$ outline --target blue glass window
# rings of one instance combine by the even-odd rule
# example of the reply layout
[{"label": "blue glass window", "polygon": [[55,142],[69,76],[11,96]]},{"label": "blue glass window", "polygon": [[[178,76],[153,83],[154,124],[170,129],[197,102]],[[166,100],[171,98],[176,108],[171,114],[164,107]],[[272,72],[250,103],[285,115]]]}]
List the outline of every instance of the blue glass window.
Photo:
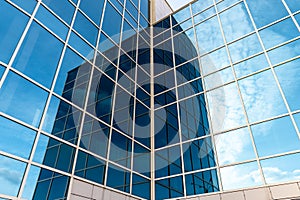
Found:
[{"label": "blue glass window", "polygon": [[[230,65],[230,64],[227,52],[225,48],[221,48],[217,50],[206,55],[202,57],[201,58],[201,62],[203,73],[203,75],[205,75],[212,72]],[[200,48],[200,53],[201,53],[201,49]],[[201,48],[203,47],[199,47]]]},{"label": "blue glass window", "polygon": [[63,44],[56,38],[36,23],[34,22],[29,30],[13,64],[13,67],[17,69],[33,79],[49,88],[50,88],[63,47]]},{"label": "blue glass window", "polygon": [[68,32],[68,28],[56,17],[47,10],[44,6],[40,6],[38,11],[36,15],[36,19],[37,19],[45,25],[62,39],[65,40]]},{"label": "blue glass window", "polygon": [[0,118],[0,138],[1,136],[0,145],[0,150],[6,152],[10,153],[14,155],[20,156],[24,158],[29,158],[30,154],[34,141],[36,133],[36,132],[23,126],[5,118],[1,117]]},{"label": "blue glass window", "polygon": [[96,42],[98,31],[97,27],[92,24],[81,12],[77,12],[77,13],[74,25],[74,29],[80,34],[89,42],[93,45],[95,46],[96,44]]},{"label": "blue glass window", "polygon": [[75,150],[74,148],[66,144],[52,138],[42,135],[40,135],[38,143],[34,157],[34,161],[48,166],[57,169],[70,173],[72,169],[73,165],[74,156]]},{"label": "blue glass window", "polygon": [[109,124],[110,124],[112,107],[113,93],[115,85],[113,81],[99,71],[95,69],[93,75],[90,91],[88,99],[87,111],[89,112],[98,118]]},{"label": "blue glass window", "polygon": [[107,177],[108,175],[107,182],[107,186],[120,190],[120,191],[129,192],[130,188],[130,173],[127,171],[114,165],[110,164],[108,167],[108,172]]},{"label": "blue glass window", "polygon": [[39,125],[40,121],[44,108],[48,93],[24,79],[14,73],[10,72],[7,77],[0,91],[0,111],[4,112],[10,115],[27,123],[36,127]]},{"label": "blue glass window", "polygon": [[98,25],[100,25],[100,19],[101,19],[104,2],[104,0],[81,0],[79,8],[86,14]]},{"label": "blue glass window", "polygon": [[[195,16],[194,17],[194,22],[197,23],[205,20],[206,19],[210,18],[211,16],[215,15],[216,12],[214,7],[210,7],[210,8],[199,14]],[[202,2],[206,2],[204,1],[201,1],[198,3]],[[196,3],[192,4],[192,9],[193,7],[193,5]]]},{"label": "blue glass window", "polygon": [[279,153],[283,153],[294,150],[298,150],[300,146],[300,142],[298,136],[290,118],[291,117],[285,117],[265,122],[257,125],[251,126],[253,134],[254,140],[259,156],[267,156]]},{"label": "blue glass window", "polygon": [[291,18],[288,18],[271,26],[259,31],[259,33],[266,49],[268,49],[272,47],[287,41],[296,37],[300,35],[299,32]]},{"label": "blue glass window", "polygon": [[140,9],[141,13],[145,16],[148,21],[149,18],[149,1],[147,0],[140,0]]},{"label": "blue glass window", "polygon": [[[281,0],[266,1],[256,0],[248,0],[247,2],[251,13],[254,20],[256,24],[257,28],[259,28],[277,20],[288,15],[288,13],[283,4]],[[265,12],[268,10],[272,10],[272,12]]]},{"label": "blue glass window", "polygon": [[[119,43],[120,34],[121,26],[122,19],[120,14],[114,9],[112,5],[108,2],[106,5],[105,13],[103,22],[102,27],[103,31],[111,38],[117,43]],[[113,21],[114,22],[114,26],[111,26],[111,22]]]},{"label": "blue glass window", "polygon": [[204,76],[204,81],[206,89],[209,90],[217,87],[226,83],[232,82],[234,79],[232,67],[228,67],[226,68],[209,75],[205,77]]},{"label": "blue glass window", "polygon": [[296,154],[286,155],[281,157],[277,157],[264,160],[261,161],[261,164],[265,179],[266,179],[267,184],[278,182],[296,181],[299,180],[299,173],[300,167],[299,169],[300,163],[300,154],[298,153]]},{"label": "blue glass window", "polygon": [[183,192],[183,183],[182,176],[177,176],[179,177],[175,177],[156,181],[155,186],[155,198],[156,200],[160,200],[164,199],[180,197],[184,195]]},{"label": "blue glass window", "polygon": [[32,13],[35,7],[36,3],[36,1],[34,0],[25,0],[27,1],[19,0],[12,0],[12,2],[13,2],[22,8],[29,13]]},{"label": "blue glass window", "polygon": [[132,183],[132,194],[133,194],[146,199],[150,199],[150,180],[144,178],[135,174],[133,174]]},{"label": "blue glass window", "polygon": [[225,10],[223,9],[227,8],[235,3],[239,1],[240,0],[218,0],[216,1],[220,3],[217,4],[218,11]]},{"label": "blue glass window", "polygon": [[[136,99],[135,122],[135,131],[134,135],[135,139],[148,147],[150,147],[150,112],[149,108],[148,108],[138,101]],[[147,98],[151,98],[148,96],[147,94]],[[138,91],[142,91],[141,89]]]},{"label": "blue glass window", "polygon": [[1,79],[1,78],[6,68],[4,68],[1,64],[0,67],[0,81]]},{"label": "blue glass window", "polygon": [[293,0],[285,0],[285,1],[287,4],[289,8],[292,12],[296,12],[296,11],[300,10],[300,5],[297,1]]},{"label": "blue glass window", "polygon": [[276,68],[275,69],[278,79],[288,103],[290,108],[292,111],[300,109],[300,105],[299,101],[300,95],[297,91],[299,91],[300,89],[299,83],[300,73],[300,67],[299,69],[300,63],[300,59],[297,59],[282,65]]},{"label": "blue glass window", "polygon": [[100,184],[103,184],[105,171],[105,162],[99,158],[93,156],[89,154],[79,151],[78,153],[76,166],[75,171],[75,175],[82,177]]},{"label": "blue glass window", "polygon": [[75,9],[72,5],[68,0],[43,0],[43,3],[49,7],[52,10],[60,17],[66,22],[69,24],[70,24],[74,13]]},{"label": "blue glass window", "polygon": [[112,63],[117,64],[119,55],[119,48],[103,33],[101,33],[100,38],[100,40],[98,46],[99,51],[103,53]]},{"label": "blue glass window", "polygon": [[178,174],[182,172],[181,165],[181,160],[180,155],[181,155],[180,151],[180,147],[179,145],[161,150],[156,151],[155,154],[155,176],[156,178]]},{"label": "blue glass window", "polygon": [[207,171],[191,174],[185,176],[185,181],[186,185],[187,195],[193,195],[219,191],[219,187],[216,170],[211,170]]},{"label": "blue glass window", "polygon": [[198,1],[192,4],[192,13],[195,14],[201,11],[202,11],[207,8],[213,5],[213,1],[211,0],[201,0],[203,1]]},{"label": "blue glass window", "polygon": [[217,154],[218,154],[219,165],[231,164],[232,163],[239,162],[252,159],[255,159],[255,155],[251,139],[250,133],[248,128],[243,128],[241,129],[240,129],[221,134],[216,135],[215,137]]},{"label": "blue glass window", "polygon": [[115,162],[128,168],[130,168],[131,165],[131,161],[132,141],[128,138],[121,134],[113,130],[112,135],[110,149],[110,154],[109,159]]},{"label": "blue glass window", "polygon": [[186,172],[191,171],[208,168],[214,167],[216,165],[212,142],[210,137],[207,138],[187,143],[184,143],[182,147],[183,148],[184,156],[184,167]]},{"label": "blue glass window", "polygon": [[195,27],[198,41],[199,48],[199,52],[203,53],[202,54],[210,51],[224,44],[222,35],[220,29],[219,23],[217,17],[214,17],[207,20],[200,24]]},{"label": "blue glass window", "polygon": [[92,60],[94,56],[94,49],[86,42],[75,33],[73,31],[70,36],[69,43],[72,47],[88,60]]},{"label": "blue glass window", "polygon": [[0,155],[0,166],[1,170],[0,185],[0,193],[3,194],[13,196],[17,196],[19,191],[22,180],[22,179],[24,175],[26,164],[22,162],[13,159]]},{"label": "blue glass window", "polygon": [[150,150],[145,148],[140,145],[136,143],[134,143],[134,147],[133,164],[133,171],[140,173],[149,177],[150,177],[150,170],[151,172],[150,165],[150,159],[151,161],[150,154]]},{"label": "blue glass window", "polygon": [[86,115],[85,118],[83,126],[81,139],[80,144],[81,147],[86,149],[94,153],[103,157],[106,157],[107,153],[108,140],[109,134],[109,127],[108,127],[99,121],[93,118]]},{"label": "blue glass window", "polygon": [[220,18],[223,26],[222,27],[224,31],[225,37],[227,39],[227,43],[238,38],[254,30],[246,9],[244,4],[243,2],[239,4],[220,14]]},{"label": "blue glass window", "polygon": [[53,96],[52,97],[46,115],[46,119],[43,125],[43,130],[44,130],[60,138],[70,142],[74,144],[76,144],[81,122],[82,112],[77,109],[69,104]]},{"label": "blue glass window", "polygon": [[128,11],[133,17],[133,18],[137,20],[138,18],[138,12],[136,8],[130,0],[129,0],[127,1],[126,2],[126,8]]},{"label": "blue glass window", "polygon": [[0,4],[0,53],[1,51],[0,57],[0,61],[4,61],[2,62],[8,63],[10,58],[11,57],[16,46],[22,34],[28,20],[28,17],[23,14],[13,7],[8,3],[5,1],[1,1]]},{"label": "blue glass window", "polygon": [[278,115],[283,114],[287,111],[280,93],[272,73],[269,69],[268,71],[263,72],[239,81],[239,85],[249,119],[250,122],[254,122]]}]

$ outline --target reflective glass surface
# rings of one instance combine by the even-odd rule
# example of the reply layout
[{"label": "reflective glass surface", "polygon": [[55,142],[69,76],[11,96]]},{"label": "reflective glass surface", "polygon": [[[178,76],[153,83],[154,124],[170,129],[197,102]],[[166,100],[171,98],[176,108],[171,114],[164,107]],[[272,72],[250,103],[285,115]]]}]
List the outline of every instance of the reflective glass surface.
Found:
[{"label": "reflective glass surface", "polygon": [[[69,24],[70,24],[75,10],[74,6],[67,0],[43,0],[43,3],[53,11],[66,22]],[[76,1],[75,3],[77,3]]]},{"label": "reflective glass surface", "polygon": [[104,1],[105,0],[82,0],[80,3],[79,8],[90,18],[98,25],[100,25],[100,20],[101,18]]},{"label": "reflective glass surface", "polygon": [[0,57],[0,61],[7,63],[9,62],[10,57],[11,57],[16,46],[20,38],[28,20],[29,19],[25,15],[20,12],[18,12],[16,8],[15,8],[5,1],[1,1],[0,4],[0,53],[1,51]]},{"label": "reflective glass surface", "polygon": [[7,76],[3,85],[0,91],[0,111],[8,114],[14,117],[23,121],[28,124],[36,127],[39,125],[40,121],[44,108],[48,94],[48,93],[37,86],[31,83],[23,78],[12,72],[9,72],[8,76]]},{"label": "reflective glass surface", "polygon": [[41,27],[37,23],[33,23],[30,28],[21,47],[13,65],[13,67],[24,73],[26,75],[49,88],[52,82],[53,78],[60,56],[63,45],[62,43],[47,31]]},{"label": "reflective glass surface", "polygon": [[290,118],[288,117],[284,117],[260,124],[251,127],[253,134],[254,140],[259,156],[266,156],[274,154],[286,152],[294,150],[298,150],[300,146],[300,142],[298,136]]}]

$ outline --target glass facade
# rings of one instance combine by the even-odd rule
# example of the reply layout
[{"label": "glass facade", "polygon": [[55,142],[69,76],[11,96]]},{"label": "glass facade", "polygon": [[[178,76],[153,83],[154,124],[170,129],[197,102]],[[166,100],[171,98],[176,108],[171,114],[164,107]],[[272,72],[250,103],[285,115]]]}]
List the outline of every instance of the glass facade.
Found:
[{"label": "glass facade", "polygon": [[142,199],[158,199],[183,198],[188,196],[299,180],[300,140],[299,68],[300,62],[300,3],[292,0],[222,0],[200,0],[189,4],[175,13],[157,22],[150,24],[151,13],[149,0],[1,0],[0,6],[0,199],[70,199],[73,179],[78,179]]}]

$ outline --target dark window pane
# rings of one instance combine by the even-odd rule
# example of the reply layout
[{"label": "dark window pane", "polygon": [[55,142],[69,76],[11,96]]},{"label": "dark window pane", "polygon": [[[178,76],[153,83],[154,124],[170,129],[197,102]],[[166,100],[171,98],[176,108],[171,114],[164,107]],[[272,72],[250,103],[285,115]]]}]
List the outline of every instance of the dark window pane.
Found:
[{"label": "dark window pane", "polygon": [[20,49],[13,66],[14,67],[33,79],[49,88],[52,82],[61,53],[63,46],[63,44],[51,34],[36,23],[34,22],[31,26]]},{"label": "dark window pane", "polygon": [[0,57],[0,61],[2,61],[6,63],[8,63],[11,56],[12,56],[14,49],[16,46],[20,38],[28,20],[28,17],[27,17],[16,9],[14,8],[5,1],[1,1],[0,4],[0,53],[1,51]]},{"label": "dark window pane", "polygon": [[183,192],[183,183],[182,176],[177,176],[179,177],[170,178],[157,181],[156,181],[155,186],[155,190],[156,198],[154,199],[159,200],[171,198],[181,197],[184,195]]},{"label": "dark window pane", "polygon": [[100,20],[101,18],[104,1],[105,0],[81,0],[79,8],[86,14],[98,25],[100,25]]},{"label": "dark window pane", "polygon": [[9,73],[0,91],[0,111],[4,112],[25,122],[36,127],[39,125],[42,114],[47,97],[48,93],[24,79],[17,75],[13,73]]},{"label": "dark window pane", "polygon": [[144,178],[135,174],[133,174],[132,187],[132,192],[133,194],[146,199],[150,199],[150,180]]},{"label": "dark window pane", "polygon": [[115,165],[110,164],[108,170],[107,186],[120,190],[125,192],[129,192],[130,184],[130,174],[127,170],[126,172],[125,170],[115,166]]},{"label": "dark window pane", "polygon": [[[106,34],[110,37],[116,42],[119,43],[119,39],[120,35],[119,36],[121,25],[121,17],[119,13],[115,10],[109,2],[106,5],[105,13],[103,23],[102,28]],[[113,27],[111,23],[112,22],[114,23]]]}]

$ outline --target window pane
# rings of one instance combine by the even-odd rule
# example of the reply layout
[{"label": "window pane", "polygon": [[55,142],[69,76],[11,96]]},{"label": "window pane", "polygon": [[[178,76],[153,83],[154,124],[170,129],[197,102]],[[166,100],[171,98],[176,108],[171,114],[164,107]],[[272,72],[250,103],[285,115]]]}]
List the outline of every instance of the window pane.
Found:
[{"label": "window pane", "polygon": [[69,44],[78,52],[84,57],[89,60],[92,60],[94,56],[94,49],[86,42],[76,34],[73,32],[72,32],[69,40]]},{"label": "window pane", "polygon": [[135,174],[133,174],[132,187],[132,194],[133,194],[146,199],[150,199],[150,180],[144,178]]},{"label": "window pane", "polygon": [[40,135],[38,143],[34,157],[34,161],[54,168],[60,170],[70,173],[72,169],[75,150],[74,148],[66,144],[52,138],[42,135]]},{"label": "window pane", "polygon": [[31,26],[19,51],[14,63],[13,62],[13,67],[17,69],[33,79],[49,88],[50,88],[56,69],[63,47],[63,44],[51,34],[36,23],[34,22]]},{"label": "window pane", "polygon": [[1,79],[3,74],[6,68],[1,65],[0,66],[0,81]]},{"label": "window pane", "polygon": [[223,188],[224,190],[228,190],[241,188],[252,187],[262,185],[262,178],[261,178],[257,163],[256,162],[252,162],[250,163],[243,164],[222,168],[220,169],[221,177]]},{"label": "window pane", "polygon": [[218,22],[217,17],[214,17],[202,23],[195,27],[198,41],[199,46],[199,50],[202,54],[210,51],[224,44],[222,35],[220,29],[219,23]]},{"label": "window pane", "polygon": [[266,49],[268,49],[272,47],[287,41],[296,37],[299,36],[299,32],[291,18],[288,18],[267,28],[260,31],[259,33],[264,44]]},{"label": "window pane", "polygon": [[0,139],[1,137],[0,144],[0,150],[3,151],[28,159],[33,145],[36,133],[36,132],[10,120],[2,117],[0,117]]},{"label": "window pane", "polygon": [[[102,28],[107,35],[111,38],[117,43],[119,43],[120,31],[121,27],[121,23],[122,19],[120,15],[112,6],[109,2],[106,5],[105,13],[103,23]],[[113,21],[114,22],[114,26],[111,26],[111,22]]]},{"label": "window pane", "polygon": [[35,7],[36,3],[36,1],[34,0],[25,0],[27,1],[19,0],[12,0],[12,2],[13,2],[22,8],[26,11],[30,13],[32,13]]},{"label": "window pane", "polygon": [[206,89],[209,90],[210,90],[221,85],[225,84],[229,82],[232,82],[234,79],[232,67],[228,67],[220,71],[218,71],[205,77],[204,76],[204,81]]},{"label": "window pane", "polygon": [[213,5],[213,1],[211,0],[204,0],[200,1],[197,1],[192,4],[192,13],[195,14]]},{"label": "window pane", "polygon": [[300,59],[298,59],[282,65],[274,69],[276,73],[282,88],[285,96],[290,107],[292,111],[300,109],[300,101],[299,103],[300,94],[296,91],[300,90],[299,82],[300,78],[300,67],[299,69],[300,63]]},{"label": "window pane", "polygon": [[300,142],[298,136],[290,118],[291,117],[284,117],[252,126],[251,127],[253,134],[254,140],[259,156],[267,156],[279,153],[283,153],[294,150],[300,150]]},{"label": "window pane", "polygon": [[227,43],[242,36],[254,30],[246,9],[244,4],[243,2],[239,4],[220,14],[220,18],[222,23],[222,27],[224,31],[225,37],[227,39]]},{"label": "window pane", "polygon": [[287,111],[282,98],[271,71],[269,70],[264,72],[263,72],[239,81],[240,88],[241,92],[249,119],[250,122],[254,122],[278,115],[286,113]]},{"label": "window pane", "polygon": [[233,83],[220,88],[216,89],[208,93],[208,102],[209,108],[211,115],[212,125],[212,129],[214,133],[219,132],[236,127],[243,125],[246,123],[245,117],[243,109],[238,91],[235,83]]},{"label": "window pane", "polygon": [[100,21],[102,13],[103,6],[104,2],[104,0],[82,0],[80,3],[80,9],[86,14],[98,25],[100,25]]},{"label": "window pane", "polygon": [[[257,28],[259,28],[279,19],[287,15],[288,15],[288,13],[281,1],[281,0],[264,1],[258,0],[248,0],[247,2],[251,13],[253,17],[256,24]],[[268,10],[272,10],[272,12],[265,12]]]},{"label": "window pane", "polygon": [[53,96],[52,97],[46,115],[45,121],[43,125],[43,130],[44,130],[60,138],[70,142],[76,145],[81,122],[82,112],[65,102]]},{"label": "window pane", "polygon": [[228,55],[225,48],[222,48],[217,50],[202,57],[201,56],[201,61],[203,73],[203,75],[210,73],[222,68],[230,65]]},{"label": "window pane", "polygon": [[136,143],[134,143],[133,168],[134,171],[140,173],[149,177],[150,177],[150,170],[151,172],[150,165],[150,159],[151,161],[150,154],[150,150],[147,149]]},{"label": "window pane", "polygon": [[289,8],[292,12],[296,12],[296,11],[300,10],[300,5],[297,1],[293,0],[285,0],[285,1],[287,4]]},{"label": "window pane", "polygon": [[1,1],[0,4],[0,53],[1,51],[0,57],[0,61],[2,61],[6,63],[8,63],[10,58],[11,57],[16,46],[20,38],[28,20],[28,17],[23,14],[19,11],[11,6],[10,4],[5,1]]},{"label": "window pane", "polygon": [[26,164],[22,162],[13,159],[0,155],[0,167],[1,171],[0,182],[0,193],[3,194],[13,196],[17,196],[25,170]]},{"label": "window pane", "polygon": [[218,155],[219,163],[221,165],[229,164],[243,161],[253,159],[255,158],[255,155],[252,143],[250,136],[250,133],[247,128],[242,128],[244,129],[240,129],[233,131],[229,132],[218,135],[215,136],[216,146],[217,151]]},{"label": "window pane", "polygon": [[59,16],[66,22],[69,24],[70,24],[74,13],[75,9],[72,5],[68,0],[43,0],[44,5],[45,4]]},{"label": "window pane", "polygon": [[158,200],[166,199],[171,198],[181,197],[184,195],[183,190],[183,183],[182,176],[177,176],[179,177],[170,178],[157,181],[156,180],[155,187],[155,199]]},{"label": "window pane", "polygon": [[283,182],[295,180],[299,180],[299,175],[300,167],[299,169],[300,163],[300,154],[298,153],[299,154],[286,155],[281,157],[277,157],[265,160],[262,160],[261,163],[264,175],[266,179],[267,184],[269,184],[279,182]]},{"label": "window pane", "polygon": [[44,6],[40,6],[38,11],[36,15],[36,18],[51,30],[56,34],[62,39],[65,40],[68,32],[68,28],[57,18],[48,11]]},{"label": "window pane", "polygon": [[117,167],[114,165],[110,164],[108,170],[107,175],[108,177],[107,182],[107,186],[120,190],[125,192],[129,192],[130,186],[130,173],[121,168]]},{"label": "window pane", "polygon": [[0,111],[4,112],[25,122],[36,127],[39,125],[40,121],[44,108],[48,93],[43,90],[17,75],[11,72],[10,72],[7,77],[0,91]]},{"label": "window pane", "polygon": [[77,12],[77,13],[74,25],[74,29],[89,42],[93,45],[95,46],[96,45],[96,41],[98,32],[98,29],[84,16],[81,12]]}]

